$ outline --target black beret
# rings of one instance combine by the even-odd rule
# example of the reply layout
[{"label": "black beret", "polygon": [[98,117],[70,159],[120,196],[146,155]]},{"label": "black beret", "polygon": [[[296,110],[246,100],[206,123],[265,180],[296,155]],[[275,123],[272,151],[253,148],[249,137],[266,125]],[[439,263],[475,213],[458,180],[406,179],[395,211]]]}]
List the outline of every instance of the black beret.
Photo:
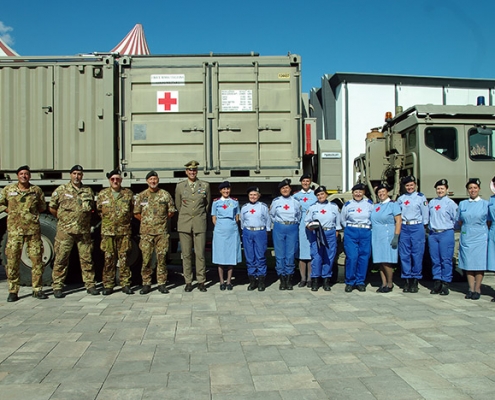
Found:
[{"label": "black beret", "polygon": [[220,190],[224,188],[230,188],[231,186],[229,181],[225,181],[221,183],[220,182],[218,189]]},{"label": "black beret", "polygon": [[28,165],[24,165],[22,166],[21,166],[17,169],[16,174],[20,174],[18,173],[24,170],[28,171],[29,173],[30,171],[30,169]]},{"label": "black beret", "polygon": [[117,168],[111,171],[106,174],[107,179],[109,179],[114,175],[121,175],[121,171]]},{"label": "black beret", "polygon": [[305,179],[310,179],[311,181],[311,175],[309,174],[304,174],[300,177],[299,182],[303,182],[301,181]]},{"label": "black beret", "polygon": [[495,175],[492,179],[492,182],[495,183]]},{"label": "black beret", "polygon": [[247,190],[247,194],[248,194],[254,191],[255,192],[260,193],[259,187],[255,186],[249,186]]},{"label": "black beret", "polygon": [[278,186],[279,189],[285,186],[290,186],[291,182],[291,180],[289,179],[285,179],[279,183]]},{"label": "black beret", "polygon": [[375,192],[376,194],[379,190],[383,189],[387,189],[385,190],[390,191],[390,189],[391,189],[389,185],[385,183],[382,183],[380,184],[376,187]]},{"label": "black beret", "polygon": [[325,186],[319,186],[315,189],[314,194],[316,195],[321,192],[326,192],[327,190]]},{"label": "black beret", "polygon": [[354,185],[351,190],[352,192],[356,190],[363,190],[363,192],[366,188],[367,187],[363,184],[361,183],[357,183],[359,184]]},{"label": "black beret", "polygon": [[442,185],[448,187],[448,180],[446,179],[441,179],[434,184],[434,188],[438,188],[437,187]]},{"label": "black beret", "polygon": [[72,172],[77,171],[83,172],[83,167],[80,165],[75,165],[70,169],[70,173],[74,173]]},{"label": "black beret", "polygon": [[404,185],[408,183],[413,182],[415,183],[416,182],[416,178],[414,176],[410,175],[411,176],[407,176],[403,178],[402,177],[401,183]]},{"label": "black beret", "polygon": [[153,170],[149,172],[148,173],[146,176],[146,180],[147,180],[151,177],[158,177],[158,175],[156,171]]},{"label": "black beret", "polygon": [[469,178],[468,182],[467,182],[465,187],[466,187],[467,189],[470,184],[476,184],[479,188],[481,185],[481,183],[479,178]]}]

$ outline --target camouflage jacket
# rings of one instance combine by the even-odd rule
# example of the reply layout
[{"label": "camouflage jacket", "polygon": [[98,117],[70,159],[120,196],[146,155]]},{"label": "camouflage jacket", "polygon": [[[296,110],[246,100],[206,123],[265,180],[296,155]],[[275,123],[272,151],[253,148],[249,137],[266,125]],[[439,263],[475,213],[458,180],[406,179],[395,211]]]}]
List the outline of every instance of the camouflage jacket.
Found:
[{"label": "camouflage jacket", "polygon": [[46,210],[46,204],[43,193],[40,187],[31,184],[27,191],[21,191],[16,183],[3,188],[0,195],[0,206],[6,207],[8,212],[7,225],[9,235],[31,235],[40,232],[40,225],[39,221],[40,213]]},{"label": "camouflage jacket", "polygon": [[93,209],[94,194],[91,188],[84,185],[80,188],[75,187],[70,181],[69,183],[59,186],[53,193],[48,207],[57,210],[57,215],[58,221],[57,228],[64,232],[72,234],[77,234],[90,233],[91,227],[91,213]]},{"label": "camouflage jacket", "polygon": [[160,189],[154,193],[147,189],[137,195],[134,207],[134,214],[141,214],[141,220],[140,233],[142,234],[155,235],[162,234],[167,232],[167,228],[168,214],[177,212],[172,197],[167,191]]},{"label": "camouflage jacket", "polygon": [[98,194],[96,207],[102,219],[101,232],[104,235],[112,236],[123,235],[127,235],[131,234],[131,222],[133,215],[133,192],[129,189],[123,187],[115,198],[111,187],[103,190]]}]

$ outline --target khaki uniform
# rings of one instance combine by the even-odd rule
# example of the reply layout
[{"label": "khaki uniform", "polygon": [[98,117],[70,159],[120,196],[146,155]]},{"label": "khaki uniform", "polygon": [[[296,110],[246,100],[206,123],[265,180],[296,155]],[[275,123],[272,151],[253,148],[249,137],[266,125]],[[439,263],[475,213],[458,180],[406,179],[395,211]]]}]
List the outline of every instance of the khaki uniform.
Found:
[{"label": "khaki uniform", "polygon": [[143,259],[142,270],[141,270],[143,285],[151,285],[151,278],[152,274],[151,261],[154,249],[157,257],[157,283],[161,285],[165,284],[167,279],[166,254],[169,248],[168,219],[168,214],[177,212],[172,197],[167,191],[160,189],[155,193],[147,189],[136,196],[134,207],[134,214],[141,214],[140,237],[140,247]]},{"label": "khaki uniform", "polygon": [[133,192],[126,188],[122,188],[119,192],[115,192],[110,188],[102,190],[98,195],[97,200],[97,209],[102,219],[101,230],[102,237],[101,242],[101,249],[104,253],[104,264],[102,278],[104,288],[113,288],[115,285],[115,275],[117,260],[119,261],[119,274],[120,286],[130,286],[131,282],[131,272],[128,263],[128,254],[131,248],[131,222],[133,215]]},{"label": "khaki uniform", "polygon": [[70,253],[74,244],[77,244],[82,272],[82,278],[86,288],[88,289],[95,286],[95,276],[92,259],[92,249],[93,247],[90,232],[91,228],[91,214],[93,207],[93,203],[94,195],[92,189],[86,186],[76,187],[70,182],[60,186],[53,192],[49,206],[57,211],[57,232],[55,240],[55,258],[52,277],[53,281],[52,286],[54,290],[61,290],[66,278]]},{"label": "khaki uniform", "polygon": [[7,225],[8,239],[6,249],[7,262],[6,271],[10,293],[18,293],[20,286],[20,262],[24,243],[26,243],[28,254],[32,263],[32,283],[33,291],[41,291],[43,286],[42,279],[44,267],[42,262],[43,248],[41,237],[41,231],[39,219],[40,213],[46,210],[46,205],[43,192],[38,186],[30,185],[29,189],[25,191],[20,190],[17,184],[12,184],[3,188],[0,195],[0,206],[6,207],[8,212]]},{"label": "khaki uniform", "polygon": [[197,179],[194,183],[194,187],[191,187],[192,182],[188,180],[183,181],[177,184],[175,195],[175,201],[179,213],[178,222],[178,229],[181,246],[183,265],[183,271],[186,284],[191,284],[193,279],[192,262],[192,252],[194,248],[196,259],[196,276],[198,283],[204,283],[206,279],[205,246],[206,242],[207,220],[207,214],[211,201],[211,196],[209,183]]}]

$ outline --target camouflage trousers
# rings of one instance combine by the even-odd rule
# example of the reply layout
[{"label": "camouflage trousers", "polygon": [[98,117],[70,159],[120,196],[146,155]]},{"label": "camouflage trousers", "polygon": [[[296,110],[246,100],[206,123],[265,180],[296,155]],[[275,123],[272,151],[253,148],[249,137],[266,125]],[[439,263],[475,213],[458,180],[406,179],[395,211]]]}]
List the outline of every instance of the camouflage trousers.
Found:
[{"label": "camouflage trousers", "polygon": [[153,252],[154,249],[157,259],[157,265],[156,269],[157,283],[160,285],[166,283],[167,277],[166,255],[169,245],[169,235],[166,233],[161,235],[141,235],[139,246],[141,250],[143,260],[141,272],[143,285],[151,285],[152,272],[151,263]]},{"label": "camouflage trousers", "polygon": [[69,257],[74,244],[76,243],[78,250],[82,274],[82,278],[86,288],[95,287],[95,276],[92,259],[92,249],[93,247],[91,237],[89,233],[83,234],[71,234],[57,230],[54,247],[55,253],[55,257],[52,276],[53,281],[52,286],[54,290],[62,290],[68,271]]},{"label": "camouflage trousers", "polygon": [[18,293],[20,286],[20,263],[24,242],[27,246],[27,252],[32,264],[31,275],[32,273],[32,285],[33,291],[37,291],[42,290],[43,285],[42,278],[44,267],[42,262],[43,246],[40,232],[32,235],[14,235],[8,234],[8,238],[6,248],[6,254],[7,260],[6,271],[10,293]]},{"label": "camouflage trousers", "polygon": [[128,263],[128,255],[131,248],[131,235],[107,236],[103,235],[101,241],[101,249],[104,253],[104,263],[102,279],[104,288],[114,288],[116,275],[116,265],[118,259],[119,265],[119,276],[120,286],[130,286],[131,282],[131,272]]}]

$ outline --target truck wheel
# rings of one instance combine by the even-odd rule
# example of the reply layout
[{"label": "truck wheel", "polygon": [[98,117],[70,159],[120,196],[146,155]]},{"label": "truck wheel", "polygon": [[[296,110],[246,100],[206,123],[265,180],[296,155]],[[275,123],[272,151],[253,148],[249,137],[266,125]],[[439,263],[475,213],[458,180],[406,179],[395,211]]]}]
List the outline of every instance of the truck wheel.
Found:
[{"label": "truck wheel", "polygon": [[[55,253],[54,252],[54,243],[57,226],[57,220],[52,216],[48,214],[41,214],[40,218],[41,234],[44,250],[42,258],[44,264],[43,283],[45,285],[50,285],[52,282],[52,270]],[[20,271],[20,285],[31,286],[32,282],[31,270],[32,264],[27,252],[27,246],[25,245],[21,254]],[[2,263],[6,268],[7,259],[5,253],[7,243],[8,235],[6,232],[2,239],[0,247]]]}]

